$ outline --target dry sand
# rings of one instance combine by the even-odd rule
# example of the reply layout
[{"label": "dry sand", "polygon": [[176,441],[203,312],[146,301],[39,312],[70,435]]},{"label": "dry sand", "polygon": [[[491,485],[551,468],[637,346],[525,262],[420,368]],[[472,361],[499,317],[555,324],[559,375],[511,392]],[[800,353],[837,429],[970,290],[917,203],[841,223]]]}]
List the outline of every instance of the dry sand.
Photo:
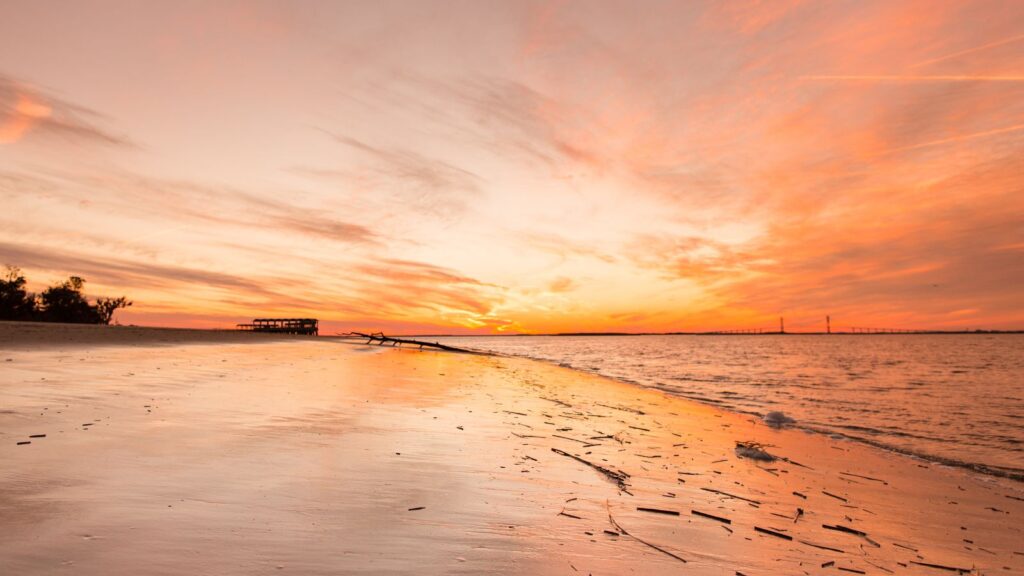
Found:
[{"label": "dry sand", "polygon": [[30,322],[18,322],[0,321],[0,346],[4,349],[20,349],[58,346],[63,345],[84,346],[135,345],[165,345],[211,343],[246,343],[291,340],[295,340],[296,336],[228,330],[205,330],[174,328],[164,328]]},{"label": "dry sand", "polygon": [[[38,325],[31,347],[10,324],[0,332],[0,574],[481,574],[957,574],[930,564],[991,574],[1018,573],[1024,568],[1024,491],[1019,483],[985,477],[803,432],[773,429],[741,416],[579,372],[526,360],[368,347],[324,339],[238,339],[238,334],[157,336],[141,334],[129,345],[94,345],[112,333]],[[736,456],[734,441],[758,440],[783,459],[764,464]]]}]

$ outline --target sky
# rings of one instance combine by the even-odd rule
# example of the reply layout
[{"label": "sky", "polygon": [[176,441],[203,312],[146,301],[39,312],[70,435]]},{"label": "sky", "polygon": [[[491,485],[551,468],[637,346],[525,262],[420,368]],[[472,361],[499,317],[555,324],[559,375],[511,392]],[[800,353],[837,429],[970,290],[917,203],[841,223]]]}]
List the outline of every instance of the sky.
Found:
[{"label": "sky", "polygon": [[72,274],[84,277],[90,297],[127,295],[135,304],[114,318],[124,324],[226,328],[255,317],[319,317],[323,333],[379,329],[391,334],[774,329],[783,316],[790,331],[851,327],[969,329],[1024,328],[1024,1],[739,1],[727,2],[247,1],[0,1],[0,263],[19,266],[37,291]]}]

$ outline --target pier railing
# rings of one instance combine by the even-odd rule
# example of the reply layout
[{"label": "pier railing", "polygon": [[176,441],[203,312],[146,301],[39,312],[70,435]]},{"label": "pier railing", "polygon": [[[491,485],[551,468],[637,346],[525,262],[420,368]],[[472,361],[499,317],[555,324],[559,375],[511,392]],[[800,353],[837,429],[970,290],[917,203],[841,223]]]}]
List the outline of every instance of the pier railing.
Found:
[{"label": "pier railing", "polygon": [[236,324],[239,330],[247,331],[273,333],[307,335],[318,335],[318,320],[311,318],[257,318],[250,323]]}]

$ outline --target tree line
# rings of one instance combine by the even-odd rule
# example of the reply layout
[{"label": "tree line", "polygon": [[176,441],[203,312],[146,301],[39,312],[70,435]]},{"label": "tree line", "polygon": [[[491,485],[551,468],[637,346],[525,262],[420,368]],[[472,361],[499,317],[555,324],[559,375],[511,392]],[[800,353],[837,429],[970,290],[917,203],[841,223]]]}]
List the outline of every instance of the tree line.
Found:
[{"label": "tree line", "polygon": [[110,324],[115,311],[133,305],[126,297],[112,298],[98,298],[92,305],[83,293],[85,280],[77,276],[70,276],[66,281],[49,287],[39,294],[31,293],[25,289],[26,279],[19,268],[8,265],[5,276],[0,281],[0,320],[33,321],[96,324]]}]

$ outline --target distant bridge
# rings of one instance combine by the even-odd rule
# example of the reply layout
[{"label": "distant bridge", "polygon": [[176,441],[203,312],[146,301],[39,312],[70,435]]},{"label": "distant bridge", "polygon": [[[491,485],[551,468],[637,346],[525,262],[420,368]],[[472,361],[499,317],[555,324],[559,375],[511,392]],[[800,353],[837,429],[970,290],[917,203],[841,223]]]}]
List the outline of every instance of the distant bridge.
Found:
[{"label": "distant bridge", "polygon": [[735,329],[711,331],[703,333],[711,335],[726,334],[776,334],[780,332],[776,329],[762,328],[747,328],[743,329]]},{"label": "distant bridge", "polygon": [[850,327],[850,333],[859,334],[917,334],[935,332],[931,330],[908,329],[896,328],[882,328],[860,327]]},{"label": "distant bridge", "polygon": [[697,333],[705,335],[722,335],[769,334],[920,334],[941,333],[945,331],[914,329],[894,328],[862,327],[849,327],[847,331],[832,331],[830,326],[826,331],[822,332],[814,331],[808,331],[786,332],[782,331],[778,328],[751,328],[720,330],[716,330]]}]

